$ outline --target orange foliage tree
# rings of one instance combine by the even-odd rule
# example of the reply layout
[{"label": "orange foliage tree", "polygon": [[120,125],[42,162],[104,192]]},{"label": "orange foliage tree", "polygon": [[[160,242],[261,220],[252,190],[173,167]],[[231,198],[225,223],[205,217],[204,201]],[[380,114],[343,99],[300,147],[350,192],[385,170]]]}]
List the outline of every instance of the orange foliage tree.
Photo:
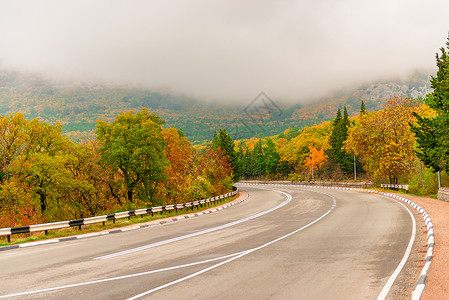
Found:
[{"label": "orange foliage tree", "polygon": [[327,160],[328,156],[324,154],[324,150],[322,147],[319,151],[314,147],[309,147],[310,153],[308,157],[306,157],[306,161],[305,166],[309,167],[311,169],[312,177],[312,181],[314,178],[314,169],[316,168],[318,173],[320,168],[324,165]]},{"label": "orange foliage tree", "polygon": [[167,203],[181,203],[188,191],[190,183],[190,165],[192,158],[192,153],[193,149],[191,143],[175,128],[168,128],[163,130],[163,135],[166,145],[166,157],[169,161],[169,166],[166,171],[169,179],[164,185],[165,191],[167,198]]},{"label": "orange foliage tree", "polygon": [[204,151],[195,157],[191,176],[190,197],[193,199],[207,198],[211,195],[217,195],[228,190],[232,185],[232,169],[227,156],[219,147],[215,151],[213,147],[209,147]]}]

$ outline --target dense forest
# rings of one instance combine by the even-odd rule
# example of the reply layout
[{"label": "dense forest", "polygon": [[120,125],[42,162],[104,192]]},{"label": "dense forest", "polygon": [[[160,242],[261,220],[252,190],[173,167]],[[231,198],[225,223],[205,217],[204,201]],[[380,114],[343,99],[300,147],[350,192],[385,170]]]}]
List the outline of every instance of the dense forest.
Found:
[{"label": "dense forest", "polygon": [[145,108],[136,113],[128,112],[119,115],[111,122],[99,121],[96,128],[97,138],[85,144],[76,144],[62,134],[62,125],[50,125],[35,119],[29,120],[19,113],[6,117],[0,117],[0,227],[10,227],[27,225],[37,223],[81,218],[130,209],[174,203],[182,203],[221,194],[230,190],[235,177],[228,157],[221,149],[218,142],[199,151],[194,148],[181,131],[171,127],[167,128],[162,127],[164,120],[154,113],[150,114]]},{"label": "dense forest", "polygon": [[374,112],[368,112],[363,102],[361,102],[359,116],[349,117],[346,108],[336,110],[334,120],[298,130],[288,129],[279,135],[266,138],[254,138],[237,142],[237,155],[240,159],[240,172],[242,177],[246,179],[279,179],[296,181],[311,180],[354,180],[354,169],[358,180],[373,180],[377,183],[393,183],[410,184],[413,193],[436,193],[437,185],[436,177],[431,169],[427,168],[415,153],[417,142],[410,126],[416,124],[417,120],[414,115],[424,118],[432,116],[436,113],[428,106],[420,101],[404,97],[394,97],[387,102],[385,109]]}]

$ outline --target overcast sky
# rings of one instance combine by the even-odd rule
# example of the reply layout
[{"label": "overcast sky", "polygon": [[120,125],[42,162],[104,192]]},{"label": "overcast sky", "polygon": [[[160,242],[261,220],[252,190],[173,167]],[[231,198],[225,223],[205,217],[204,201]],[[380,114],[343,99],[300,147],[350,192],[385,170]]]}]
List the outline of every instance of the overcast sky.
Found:
[{"label": "overcast sky", "polygon": [[127,0],[65,0],[45,1],[0,0],[0,68],[17,69],[44,73],[53,77],[74,80],[115,82],[125,84],[139,84],[149,88],[166,90],[212,101],[233,102],[251,101],[262,90],[274,99],[295,101],[311,99],[336,89],[390,76],[402,75],[417,69],[430,69],[435,67],[435,53],[445,44],[449,29],[449,0],[389,0],[361,1],[349,0],[253,1],[171,0],[149,1]]}]

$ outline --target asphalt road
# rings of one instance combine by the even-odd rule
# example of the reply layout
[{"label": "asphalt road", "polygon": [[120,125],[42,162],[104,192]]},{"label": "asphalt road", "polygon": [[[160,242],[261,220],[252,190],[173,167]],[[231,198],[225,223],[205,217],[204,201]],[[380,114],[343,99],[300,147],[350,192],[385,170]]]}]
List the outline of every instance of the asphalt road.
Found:
[{"label": "asphalt road", "polygon": [[273,187],[277,192],[244,186],[240,188],[249,192],[250,198],[240,204],[215,213],[166,224],[117,234],[0,252],[0,297],[19,299],[127,299],[135,297],[140,299],[376,299],[403,257],[412,234],[412,220],[407,210],[395,201],[372,194],[335,190],[301,189]]}]

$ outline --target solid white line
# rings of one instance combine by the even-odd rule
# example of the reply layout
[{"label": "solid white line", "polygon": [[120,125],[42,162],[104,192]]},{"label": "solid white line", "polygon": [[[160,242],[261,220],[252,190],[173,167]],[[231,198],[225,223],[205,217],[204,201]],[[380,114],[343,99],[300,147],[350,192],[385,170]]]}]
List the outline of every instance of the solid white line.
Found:
[{"label": "solid white line", "polygon": [[94,260],[102,260],[116,257],[136,252],[163,245],[178,241],[197,236],[212,232],[233,226],[256,218],[264,215],[280,208],[288,204],[291,200],[291,196],[287,193],[280,191],[275,191],[283,194],[288,198],[284,202],[274,207],[267,210],[261,212],[255,215],[242,219],[229,223],[190,234],[169,239],[135,248],[126,250],[119,252],[99,257],[94,258]]},{"label": "solid white line", "polygon": [[139,273],[110,278],[80,283],[61,286],[50,288],[19,293],[7,295],[0,295],[0,299],[19,296],[28,295],[45,292],[64,289],[69,288],[82,286],[112,281],[124,279],[157,273],[188,267],[211,262],[224,259],[242,254],[247,251],[243,251],[241,252],[235,253],[215,258],[201,261],[187,264],[155,270]]},{"label": "solid white line", "polygon": [[[331,209],[317,219],[302,227],[290,233],[255,248],[207,260],[187,264],[150,271],[139,273],[104,279],[67,285],[44,289],[37,290],[5,295],[0,295],[0,299],[34,294],[58,290],[106,282],[130,278],[178,269],[216,261],[218,260],[227,259],[227,260],[187,276],[153,289],[144,293],[137,295],[129,299],[136,299],[156,291],[183,281],[201,274],[237,259],[255,251],[261,249],[288,237],[311,226],[326,216],[333,210],[336,205],[335,197],[325,194],[333,199],[333,204]],[[287,195],[288,201],[292,200],[290,194],[280,191],[276,191]]]},{"label": "solid white line", "polygon": [[[333,208],[315,220],[304,226],[296,230],[274,240],[257,247],[248,250],[243,252],[239,255],[231,258],[223,262],[214,265],[189,275],[168,283],[152,289],[132,297],[127,300],[134,300],[142,297],[157,291],[184,281],[202,274],[206,272],[228,263],[247,255],[255,251],[266,247],[288,237],[292,235],[309,227],[322,219],[326,216],[331,212],[332,212]],[[334,197],[329,195],[333,200],[333,207],[335,207],[336,201]]]},{"label": "solid white line", "polygon": [[178,283],[197,276],[201,274],[216,268],[227,263],[228,263],[245,255],[249,253],[245,252],[235,257],[229,259],[225,261],[212,266],[192,274],[179,279],[160,286],[137,295],[130,298],[128,298],[128,300],[132,300],[140,298],[154,292],[165,288]]},{"label": "solid white line", "polygon": [[404,207],[408,212],[412,220],[413,228],[411,237],[403,257],[399,264],[395,270],[386,283],[381,292],[377,298],[377,300],[381,300],[385,299],[389,292],[394,282],[399,274],[406,263],[410,255],[412,249],[416,234],[416,223],[415,219],[413,215],[410,211],[405,205],[398,201],[393,199],[395,201]]}]

